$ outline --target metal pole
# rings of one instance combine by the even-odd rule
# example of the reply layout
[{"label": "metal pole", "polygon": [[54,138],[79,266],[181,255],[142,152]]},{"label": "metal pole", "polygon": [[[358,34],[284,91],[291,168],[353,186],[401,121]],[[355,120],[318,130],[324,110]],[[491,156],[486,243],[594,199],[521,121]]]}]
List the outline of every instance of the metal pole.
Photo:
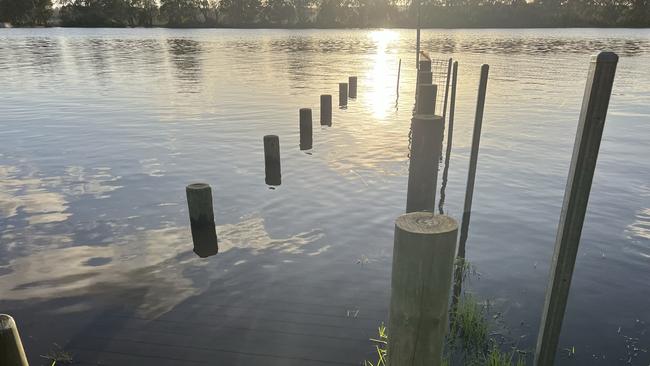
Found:
[{"label": "metal pole", "polygon": [[447,74],[445,92],[444,96],[443,109],[442,117],[445,119],[447,111],[447,106],[449,89],[450,85],[450,78],[452,71],[452,59],[450,58],[448,62],[448,70]]},{"label": "metal pole", "polygon": [[401,66],[401,58],[399,59],[398,70],[397,80],[396,93],[396,107],[397,107],[399,99],[399,86],[400,82]]},{"label": "metal pole", "polygon": [[417,0],[417,21],[416,42],[416,71],[419,67],[420,50],[421,28],[421,0]]},{"label": "metal pole", "polygon": [[584,220],[608,107],[619,56],[610,52],[602,52],[592,58],[575,140],[573,153],[556,239],[549,284],[547,290],[535,355],[535,365],[546,366],[554,363],[563,321]]},{"label": "metal pole", "polygon": [[464,207],[461,228],[461,236],[460,240],[463,241],[463,228],[469,226],[474,187],[478,156],[481,132],[486,93],[489,70],[489,65],[485,64],[481,66],[481,72],[475,117],[470,160],[464,205]]},{"label": "metal pole", "polygon": [[445,199],[445,193],[448,177],[448,173],[450,162],[450,157],[452,148],[453,136],[453,128],[455,108],[456,90],[457,82],[458,62],[453,62],[453,68],[451,86],[451,93],[448,128],[447,139],[447,143],[444,168],[441,187],[439,205],[439,214],[444,214],[443,210]]}]

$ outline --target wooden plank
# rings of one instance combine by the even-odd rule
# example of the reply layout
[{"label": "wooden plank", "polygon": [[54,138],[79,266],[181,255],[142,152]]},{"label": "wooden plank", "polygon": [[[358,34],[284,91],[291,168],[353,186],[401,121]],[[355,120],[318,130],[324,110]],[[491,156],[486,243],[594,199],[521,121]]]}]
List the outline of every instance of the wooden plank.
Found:
[{"label": "wooden plank", "polygon": [[0,314],[0,365],[5,366],[28,366],[28,362],[26,357],[15,321],[11,316],[4,314]]},{"label": "wooden plank", "polygon": [[602,52],[592,58],[583,100],[574,147],[556,239],[549,284],[547,290],[535,355],[535,363],[539,366],[553,365],[555,358],[560,335],[584,220],[608,107],[619,56],[610,52]]}]

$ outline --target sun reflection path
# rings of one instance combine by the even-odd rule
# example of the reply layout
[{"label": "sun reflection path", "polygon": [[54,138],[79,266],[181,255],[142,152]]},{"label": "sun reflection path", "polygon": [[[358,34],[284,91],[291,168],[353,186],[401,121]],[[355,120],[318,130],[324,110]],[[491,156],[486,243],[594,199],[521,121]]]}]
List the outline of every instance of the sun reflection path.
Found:
[{"label": "sun reflection path", "polygon": [[391,45],[397,45],[399,38],[399,33],[389,30],[372,31],[369,36],[375,43],[377,52],[371,60],[374,64],[368,76],[368,97],[367,102],[373,116],[380,121],[384,121],[388,115],[393,110],[396,94],[397,60],[395,56],[388,53]]}]

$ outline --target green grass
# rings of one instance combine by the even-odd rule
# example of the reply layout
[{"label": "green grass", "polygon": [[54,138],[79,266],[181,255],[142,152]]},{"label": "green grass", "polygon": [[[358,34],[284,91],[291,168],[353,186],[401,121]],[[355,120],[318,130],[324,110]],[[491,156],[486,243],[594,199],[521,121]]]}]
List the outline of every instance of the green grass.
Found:
[{"label": "green grass", "polygon": [[468,352],[476,352],[483,353],[487,348],[489,339],[488,334],[487,307],[477,302],[473,296],[466,294],[460,298],[456,308],[450,315],[450,325],[449,340],[452,345],[459,343]]},{"label": "green grass", "polygon": [[382,323],[378,329],[378,338],[374,339],[370,339],[374,344],[377,355],[377,360],[375,364],[369,361],[364,361],[364,366],[386,366],[388,362],[387,350],[388,340],[388,336],[385,325]]},{"label": "green grass", "polygon": [[[513,350],[512,352],[508,353],[502,352],[499,347],[494,344],[488,353],[485,362],[485,366],[526,366],[525,358],[518,354],[517,350]],[[516,361],[514,360],[516,355]]]},{"label": "green grass", "polygon": [[54,366],[62,364],[73,364],[73,357],[71,353],[66,351],[60,346],[54,342],[52,349],[45,355],[41,355],[41,357],[48,360],[52,362],[49,366]]},{"label": "green grass", "polygon": [[[495,339],[491,339],[489,332],[490,327],[489,314],[489,302],[481,303],[471,294],[463,293],[450,311],[449,318],[449,330],[442,365],[447,366],[461,364],[465,366],[526,366],[526,360],[525,353],[521,353],[515,346],[511,352],[503,352]],[[364,361],[364,366],[389,366],[388,344],[389,340],[386,327],[383,323],[378,329],[378,337],[372,340],[376,353],[376,362]],[[456,272],[463,281],[478,275],[475,269],[468,261],[458,259],[456,263]]]}]

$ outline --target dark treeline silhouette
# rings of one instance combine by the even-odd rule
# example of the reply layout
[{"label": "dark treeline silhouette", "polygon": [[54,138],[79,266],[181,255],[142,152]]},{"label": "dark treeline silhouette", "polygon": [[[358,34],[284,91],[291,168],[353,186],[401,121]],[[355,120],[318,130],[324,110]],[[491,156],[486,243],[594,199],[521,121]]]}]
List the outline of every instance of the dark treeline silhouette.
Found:
[{"label": "dark treeline silhouette", "polygon": [[[51,0],[0,0],[0,22],[8,22],[18,26],[46,25],[105,27],[152,26],[188,27],[282,27],[286,28],[393,27],[415,27],[417,23],[417,0],[75,0],[60,0],[54,7]],[[650,27],[649,0],[537,0],[531,3],[524,0],[422,0],[420,7],[420,20],[422,27],[588,27]]]}]

